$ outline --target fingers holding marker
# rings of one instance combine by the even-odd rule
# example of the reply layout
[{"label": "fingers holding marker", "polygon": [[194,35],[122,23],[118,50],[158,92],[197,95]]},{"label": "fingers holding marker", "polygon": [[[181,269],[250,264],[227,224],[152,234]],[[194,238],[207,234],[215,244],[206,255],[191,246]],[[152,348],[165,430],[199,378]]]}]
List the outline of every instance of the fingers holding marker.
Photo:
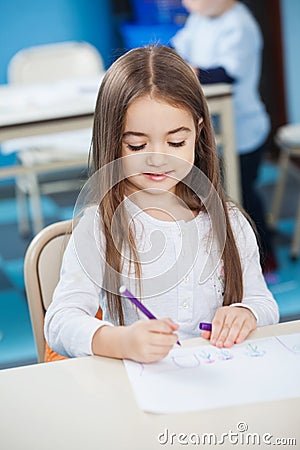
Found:
[{"label": "fingers holding marker", "polygon": [[174,323],[171,319],[164,318],[162,319],[157,319],[149,321],[146,322],[148,330],[154,333],[161,334],[173,334],[179,327],[178,325]]},{"label": "fingers holding marker", "polygon": [[256,328],[256,319],[254,315],[247,307],[233,306],[232,307],[226,306],[218,309],[212,322],[210,336],[208,335],[209,331],[204,329],[204,337],[210,340],[212,344],[220,348],[225,347],[230,347],[235,343],[240,343],[245,339],[252,330]]},{"label": "fingers holding marker", "polygon": [[[119,290],[120,294],[125,296],[147,317],[152,320],[155,319],[156,323],[163,323],[168,324],[170,328],[171,326],[171,331],[175,331],[178,327],[170,318],[162,319],[157,319],[153,313],[148,309],[147,309],[145,305],[132,294],[125,286],[121,286]],[[178,340],[177,343],[180,347],[182,345],[181,344]]]},{"label": "fingers holding marker", "polygon": [[212,327],[212,324],[207,322],[200,322],[199,327],[199,328],[201,331],[201,337],[203,337],[205,339],[210,339]]}]

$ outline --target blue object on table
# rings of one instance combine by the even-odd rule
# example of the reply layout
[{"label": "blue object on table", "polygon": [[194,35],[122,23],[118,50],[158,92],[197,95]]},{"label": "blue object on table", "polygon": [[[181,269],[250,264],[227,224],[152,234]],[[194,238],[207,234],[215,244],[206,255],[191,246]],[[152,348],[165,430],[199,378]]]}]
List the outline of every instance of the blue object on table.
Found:
[{"label": "blue object on table", "polygon": [[144,24],[170,24],[172,23],[183,24],[188,14],[186,9],[182,5],[181,0],[131,0],[131,3],[134,14],[135,20],[137,23]]},{"label": "blue object on table", "polygon": [[135,24],[126,22],[121,25],[120,30],[124,43],[125,48],[128,50],[142,46],[146,45],[153,44],[169,45],[171,39],[177,32],[181,27],[181,26],[172,23],[168,24],[159,24],[153,25],[139,24]]}]

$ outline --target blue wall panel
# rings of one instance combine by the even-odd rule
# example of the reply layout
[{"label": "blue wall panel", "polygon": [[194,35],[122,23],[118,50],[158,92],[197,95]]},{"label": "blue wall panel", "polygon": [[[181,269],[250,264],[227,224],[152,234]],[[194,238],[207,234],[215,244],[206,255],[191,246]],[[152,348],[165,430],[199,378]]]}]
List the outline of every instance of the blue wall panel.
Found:
[{"label": "blue wall panel", "polygon": [[[96,46],[101,53],[107,68],[117,55],[116,47],[120,45],[117,41],[115,29],[115,20],[112,13],[112,0],[0,0],[0,83],[5,83],[8,62],[17,51],[28,46],[68,40],[85,40]],[[300,76],[300,60],[299,56],[300,36],[300,0],[281,0],[283,40],[285,59],[285,72],[288,118],[290,122],[300,122],[300,86],[299,82]]]},{"label": "blue wall panel", "polygon": [[6,74],[8,62],[17,51],[28,46],[36,45],[69,40],[86,40],[95,46],[100,51],[107,67],[112,62],[114,45],[113,22],[110,0],[53,0],[49,1],[43,0],[0,0],[0,83],[7,82]]}]

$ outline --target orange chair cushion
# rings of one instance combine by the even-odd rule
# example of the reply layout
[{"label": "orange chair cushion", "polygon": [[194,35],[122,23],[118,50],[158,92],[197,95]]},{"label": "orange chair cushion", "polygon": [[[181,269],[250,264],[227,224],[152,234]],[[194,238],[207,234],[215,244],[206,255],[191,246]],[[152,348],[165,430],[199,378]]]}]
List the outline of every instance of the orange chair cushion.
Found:
[{"label": "orange chair cushion", "polygon": [[[45,349],[44,358],[44,362],[51,362],[55,361],[69,359],[55,352],[49,347],[47,343],[45,343]],[[95,317],[99,319],[100,321],[102,318],[102,311],[100,307]]]}]

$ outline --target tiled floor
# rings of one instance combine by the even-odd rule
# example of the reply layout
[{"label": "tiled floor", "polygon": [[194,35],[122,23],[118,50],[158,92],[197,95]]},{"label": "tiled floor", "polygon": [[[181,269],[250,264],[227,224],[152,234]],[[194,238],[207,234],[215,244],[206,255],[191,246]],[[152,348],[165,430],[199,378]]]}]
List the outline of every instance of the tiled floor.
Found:
[{"label": "tiled floor", "polygon": [[[16,204],[13,190],[11,186],[3,185],[0,189],[0,369],[36,362],[36,352],[33,338],[25,293],[23,273],[23,262],[25,253],[31,239],[22,239],[18,233]],[[77,192],[51,195],[43,198],[43,209],[46,225],[72,217],[73,207],[77,196]]]},{"label": "tiled floor", "polygon": [[[0,188],[0,368],[10,367],[36,362],[36,353],[31,328],[24,288],[23,271],[23,258],[30,239],[25,240],[20,238],[17,228],[16,206],[12,187],[2,184]],[[296,200],[299,189],[296,183],[290,180],[286,195],[288,200],[284,202],[284,209],[275,238],[276,250],[280,263],[280,268],[269,285],[279,305],[281,316],[281,321],[296,319],[300,318],[300,259],[292,262],[289,257],[289,247],[294,223],[292,218],[295,214]],[[76,193],[67,193],[48,196],[42,201],[47,224],[72,217],[72,207],[75,203]],[[267,204],[270,204],[270,196],[277,177],[277,168],[267,163],[263,167],[260,178],[260,188]]]}]

